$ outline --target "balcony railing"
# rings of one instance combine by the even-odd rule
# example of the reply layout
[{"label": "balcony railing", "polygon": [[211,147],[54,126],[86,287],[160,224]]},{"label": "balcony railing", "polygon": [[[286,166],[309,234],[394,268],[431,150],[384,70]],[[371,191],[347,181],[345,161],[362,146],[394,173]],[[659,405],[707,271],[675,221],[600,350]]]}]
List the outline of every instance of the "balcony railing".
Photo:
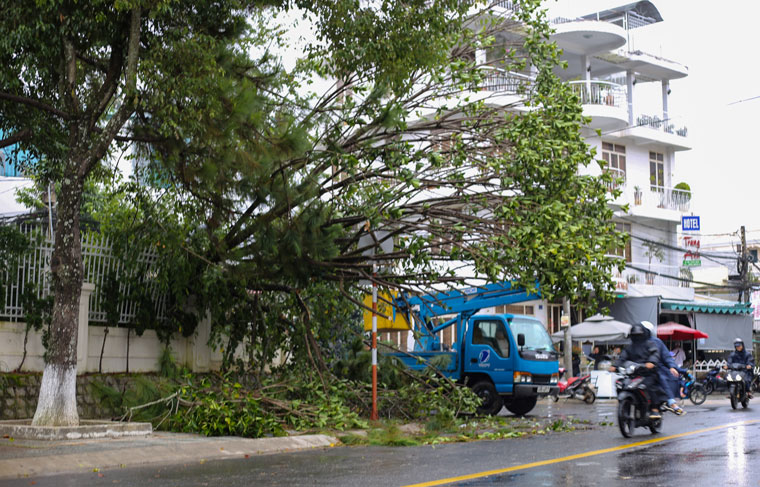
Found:
[{"label": "balcony railing", "polygon": [[668,121],[660,119],[658,116],[638,115],[636,121],[636,125],[652,129],[667,132],[665,133],[675,134],[682,137],[687,137],[688,132],[687,127],[676,128],[674,124],[668,123]]},{"label": "balcony railing", "polygon": [[582,80],[578,81],[573,81],[569,82],[572,89],[580,98],[583,105],[601,105],[622,108],[627,107],[627,95],[626,88],[620,85],[606,81],[592,80]]},{"label": "balcony railing", "polygon": [[607,167],[603,169],[604,172],[612,175],[614,180],[610,183],[607,183],[608,190],[611,190],[619,188],[624,188],[626,185],[626,171],[616,168]]},{"label": "balcony railing", "polygon": [[636,186],[626,188],[626,199],[630,200],[631,195],[633,195],[633,205],[648,208],[658,208],[685,212],[690,211],[691,192],[683,190],[655,185],[649,185],[650,191],[642,191],[642,187]]},{"label": "balcony railing", "polygon": [[688,211],[690,208],[691,192],[689,191],[654,185],[650,185],[650,191],[655,194],[655,201],[659,200],[658,207],[671,210]]},{"label": "balcony railing", "polygon": [[525,74],[513,72],[491,67],[484,67],[482,71],[487,71],[484,75],[483,80],[478,87],[482,90],[504,93],[523,93],[529,90],[534,83],[535,79]]},{"label": "balcony railing", "polygon": [[514,11],[516,11],[519,9],[519,5],[517,1],[513,0],[497,0],[492,4],[495,6],[506,9]]},{"label": "balcony railing", "polygon": [[627,267],[620,273],[615,271],[613,278],[616,282],[616,288],[621,291],[627,290],[630,285],[648,285],[678,287],[690,287],[688,280],[692,279],[691,271],[687,268],[682,268],[678,266],[672,266],[654,262],[650,264],[646,262],[638,262],[630,264],[638,269]]}]

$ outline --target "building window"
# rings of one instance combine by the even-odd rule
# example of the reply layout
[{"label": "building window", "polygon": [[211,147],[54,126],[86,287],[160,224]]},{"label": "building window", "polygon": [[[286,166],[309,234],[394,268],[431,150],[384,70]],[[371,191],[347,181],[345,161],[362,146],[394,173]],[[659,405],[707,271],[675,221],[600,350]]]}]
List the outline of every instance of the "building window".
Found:
[{"label": "building window", "polygon": [[602,157],[605,162],[607,167],[606,171],[611,173],[616,178],[622,178],[625,184],[626,168],[626,149],[624,145],[602,142]]},{"label": "building window", "polygon": [[[621,257],[625,259],[625,262],[629,263],[632,262],[631,239],[629,238],[626,243],[624,247],[615,248],[611,252],[612,255],[616,255]],[[631,234],[631,224],[623,223],[615,223],[617,232],[623,232],[630,236]]]},{"label": "building window", "polygon": [[495,307],[495,313],[498,314],[532,315],[534,315],[534,307],[531,305],[501,305]]},{"label": "building window", "polygon": [[663,191],[665,186],[664,181],[664,154],[650,151],[649,153],[650,165],[650,183],[652,191]]}]

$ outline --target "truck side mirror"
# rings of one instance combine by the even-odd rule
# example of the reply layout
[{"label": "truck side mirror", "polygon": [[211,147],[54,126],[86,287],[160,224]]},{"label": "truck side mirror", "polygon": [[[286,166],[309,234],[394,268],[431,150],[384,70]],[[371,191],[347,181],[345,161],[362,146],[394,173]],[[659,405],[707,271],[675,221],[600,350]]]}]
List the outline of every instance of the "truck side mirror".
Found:
[{"label": "truck side mirror", "polygon": [[525,335],[521,333],[520,332],[517,336],[517,342],[519,347],[523,347],[525,344]]}]

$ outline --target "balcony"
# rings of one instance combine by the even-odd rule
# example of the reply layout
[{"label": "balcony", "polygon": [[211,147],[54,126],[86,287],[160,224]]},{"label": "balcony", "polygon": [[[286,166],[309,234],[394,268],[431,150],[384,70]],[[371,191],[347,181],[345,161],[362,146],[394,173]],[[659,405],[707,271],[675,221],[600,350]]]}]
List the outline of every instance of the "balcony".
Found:
[{"label": "balcony", "polygon": [[521,73],[514,72],[492,67],[483,67],[481,72],[484,72],[483,79],[479,86],[480,91],[488,91],[496,93],[515,94],[519,94],[527,92],[536,80],[532,77]]},{"label": "balcony", "polygon": [[691,192],[683,190],[661,186],[651,185],[650,188],[650,194],[654,196],[653,200],[658,203],[656,207],[671,210],[675,210],[683,212],[688,212],[690,208]]},{"label": "balcony", "polygon": [[615,129],[624,127],[628,124],[627,93],[626,88],[615,83],[596,80],[569,81],[570,88],[579,96],[583,108],[583,115],[592,118],[589,127],[593,129]]},{"label": "balcony", "polygon": [[626,129],[621,134],[621,136],[632,138],[636,142],[645,144],[647,143],[656,142],[667,145],[678,151],[691,149],[688,139],[688,130],[686,126],[678,127],[669,121],[660,119],[658,115],[650,116],[652,115],[641,114],[636,117],[635,121],[635,125]]},{"label": "balcony", "polygon": [[654,130],[663,131],[669,134],[674,134],[683,137],[687,137],[687,127],[675,128],[674,124],[667,123],[667,121],[661,120],[658,116],[638,115],[636,121],[636,126],[646,127]]},{"label": "balcony", "polygon": [[621,272],[614,271],[613,278],[616,284],[616,290],[624,292],[630,290],[631,288],[645,285],[652,286],[661,286],[687,288],[691,285],[687,281],[693,278],[690,269],[681,267],[652,262],[651,264],[645,262],[641,263],[630,263],[631,267],[627,267]]},{"label": "balcony", "polygon": [[551,20],[555,31],[551,34],[550,39],[566,52],[581,55],[589,55],[594,53],[610,51],[622,47],[627,41],[627,33],[623,27],[609,22],[590,19],[578,19],[556,18]]},{"label": "balcony", "polygon": [[606,167],[608,168],[604,168],[604,172],[612,175],[613,179],[612,183],[607,183],[608,190],[612,191],[613,190],[618,188],[623,189],[626,187],[626,171],[616,168]]}]

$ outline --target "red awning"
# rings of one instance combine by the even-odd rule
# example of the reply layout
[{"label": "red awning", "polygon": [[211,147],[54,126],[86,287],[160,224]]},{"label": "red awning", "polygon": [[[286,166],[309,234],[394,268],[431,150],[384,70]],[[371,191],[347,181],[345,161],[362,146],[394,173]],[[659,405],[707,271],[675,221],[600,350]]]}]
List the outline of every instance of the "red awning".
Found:
[{"label": "red awning", "polygon": [[708,338],[708,335],[698,330],[673,322],[663,323],[657,326],[657,336],[661,339],[667,339],[679,341],[686,340],[690,340],[702,338]]}]

